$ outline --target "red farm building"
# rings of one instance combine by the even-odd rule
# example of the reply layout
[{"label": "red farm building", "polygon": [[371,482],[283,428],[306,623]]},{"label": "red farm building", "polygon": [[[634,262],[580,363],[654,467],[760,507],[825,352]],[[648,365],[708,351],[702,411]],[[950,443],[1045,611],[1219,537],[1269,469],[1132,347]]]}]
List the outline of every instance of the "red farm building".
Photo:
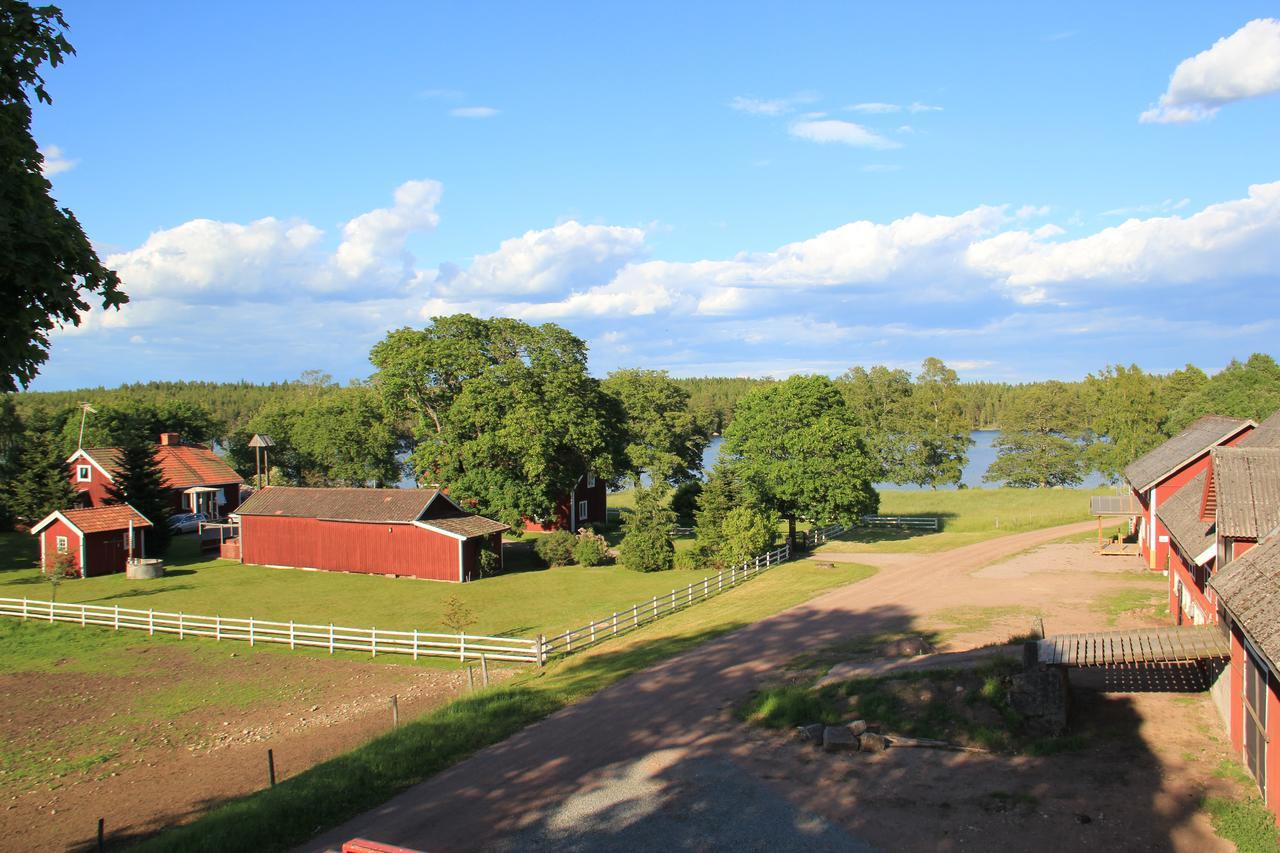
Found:
[{"label": "red farm building", "polygon": [[579,478],[571,492],[557,502],[552,517],[547,519],[524,519],[524,529],[533,532],[548,532],[556,530],[576,531],[584,526],[602,524],[607,521],[607,487],[605,481],[591,473]]},{"label": "red farm building", "polygon": [[1160,505],[1208,468],[1210,451],[1213,447],[1236,444],[1257,425],[1250,420],[1209,415],[1199,419],[1180,433],[1136,460],[1126,467],[1123,473],[1141,507],[1138,524],[1139,552],[1151,570],[1163,571],[1169,568],[1170,533],[1158,516]]},{"label": "red farm building", "polygon": [[508,525],[465,512],[439,489],[310,488],[269,486],[252,495],[238,508],[239,529],[237,539],[226,544],[234,550],[237,544],[241,563],[399,576],[458,582],[480,577],[479,553],[486,548],[501,557],[501,535]]},{"label": "red farm building", "polygon": [[[155,457],[171,495],[173,512],[203,512],[210,518],[221,518],[234,511],[239,505],[242,478],[208,447],[182,443],[179,433],[162,433],[155,449]],[[109,501],[107,489],[119,472],[121,453],[120,447],[79,449],[68,458],[71,482],[79,490],[81,503],[85,506],[101,506]]]},{"label": "red farm building", "polygon": [[145,552],[145,530],[153,524],[128,504],[115,504],[97,507],[68,509],[52,513],[31,528],[32,534],[40,537],[41,563],[46,569],[53,565],[57,554],[68,554],[79,577],[99,576],[125,571],[129,555],[142,556]]}]

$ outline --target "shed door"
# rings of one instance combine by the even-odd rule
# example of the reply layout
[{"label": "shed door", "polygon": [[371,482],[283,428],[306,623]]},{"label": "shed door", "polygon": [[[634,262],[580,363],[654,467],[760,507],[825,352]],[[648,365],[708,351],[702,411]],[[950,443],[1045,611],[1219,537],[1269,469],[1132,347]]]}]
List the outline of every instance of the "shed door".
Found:
[{"label": "shed door", "polygon": [[1266,798],[1266,772],[1268,672],[1267,668],[1250,648],[1246,647],[1246,661],[1244,677],[1244,744],[1246,764]]}]

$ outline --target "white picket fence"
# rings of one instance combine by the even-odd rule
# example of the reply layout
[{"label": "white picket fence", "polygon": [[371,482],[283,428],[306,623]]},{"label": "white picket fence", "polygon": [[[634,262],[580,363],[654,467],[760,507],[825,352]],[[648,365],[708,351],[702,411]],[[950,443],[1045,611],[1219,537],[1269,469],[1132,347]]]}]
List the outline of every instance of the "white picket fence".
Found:
[{"label": "white picket fence", "polygon": [[908,529],[920,529],[939,530],[939,519],[935,517],[872,516],[863,516],[861,520],[862,525],[868,527],[892,527]]},{"label": "white picket fence", "polygon": [[420,657],[444,657],[531,662],[540,662],[539,640],[462,634],[448,634],[284,622],[167,612],[0,597],[0,615],[33,620],[146,631],[151,635],[162,633],[185,637],[205,637],[220,641],[246,641],[251,644],[268,643],[319,649],[366,652],[373,656],[380,654],[399,654]]},{"label": "white picket fence", "polygon": [[[550,638],[539,637],[539,661],[544,664],[548,656],[558,654],[568,655],[635,629],[703,601],[726,590],[731,589],[769,569],[791,559],[793,555],[787,543],[740,565],[731,567],[687,586],[650,599]],[[843,527],[836,525],[811,531],[806,536],[807,543],[812,547],[843,531]]]}]

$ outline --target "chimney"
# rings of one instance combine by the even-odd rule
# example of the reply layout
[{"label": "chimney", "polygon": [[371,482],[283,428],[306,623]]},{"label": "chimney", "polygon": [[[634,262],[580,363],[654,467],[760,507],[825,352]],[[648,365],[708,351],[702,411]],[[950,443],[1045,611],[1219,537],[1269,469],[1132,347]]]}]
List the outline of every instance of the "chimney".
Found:
[{"label": "chimney", "polygon": [[175,432],[166,432],[160,434],[160,446],[176,446],[180,445],[180,434]]}]

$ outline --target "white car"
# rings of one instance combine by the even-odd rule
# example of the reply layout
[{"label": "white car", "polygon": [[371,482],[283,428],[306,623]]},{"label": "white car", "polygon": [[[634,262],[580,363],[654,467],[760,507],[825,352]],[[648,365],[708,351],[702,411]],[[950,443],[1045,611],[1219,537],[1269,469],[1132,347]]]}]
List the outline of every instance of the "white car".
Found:
[{"label": "white car", "polygon": [[191,533],[198,531],[200,523],[207,521],[207,516],[203,513],[180,513],[170,517],[169,522],[169,528],[171,533],[180,534]]}]

